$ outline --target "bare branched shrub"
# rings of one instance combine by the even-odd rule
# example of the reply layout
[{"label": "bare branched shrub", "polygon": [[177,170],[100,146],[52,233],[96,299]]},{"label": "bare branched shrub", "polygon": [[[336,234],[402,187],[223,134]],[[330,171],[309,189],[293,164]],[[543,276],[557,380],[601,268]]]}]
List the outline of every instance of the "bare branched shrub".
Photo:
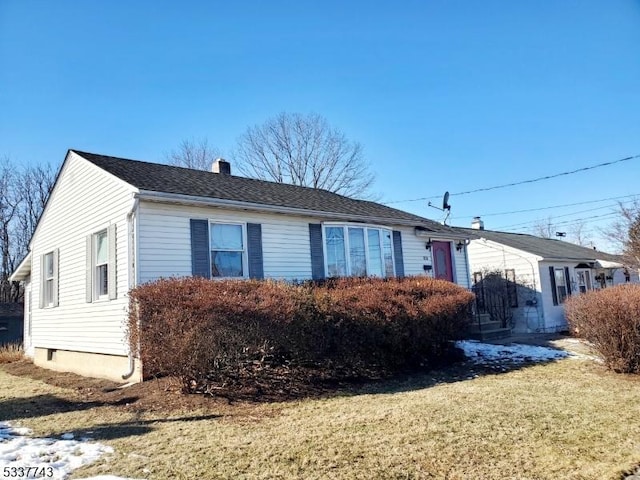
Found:
[{"label": "bare branched shrub", "polygon": [[294,284],[272,281],[212,281],[199,278],[161,280],[141,286],[131,292],[129,327],[131,347],[136,352],[139,346],[145,376],[168,375],[180,378],[183,392],[203,391],[210,383],[224,383],[248,365],[285,364],[291,368],[310,365],[320,368],[341,368],[356,372],[374,368],[389,370],[433,362],[443,357],[450,345],[450,340],[458,338],[468,324],[472,294],[450,282],[428,279],[382,280],[378,279],[341,279],[316,284],[312,283]]},{"label": "bare branched shrub", "polygon": [[571,329],[574,334],[593,343],[597,351],[602,355],[607,366],[616,372],[631,373],[640,373],[640,286],[628,284],[572,296],[565,304],[565,311]]}]

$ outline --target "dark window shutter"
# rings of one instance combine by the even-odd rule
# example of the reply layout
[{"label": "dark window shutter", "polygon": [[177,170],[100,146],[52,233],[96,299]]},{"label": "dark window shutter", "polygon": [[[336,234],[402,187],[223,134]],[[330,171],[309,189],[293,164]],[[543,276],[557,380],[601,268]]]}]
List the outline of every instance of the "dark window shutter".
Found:
[{"label": "dark window shutter", "polygon": [[553,266],[550,266],[549,269],[551,285],[553,299],[553,303],[554,305],[558,305],[558,300],[556,284],[555,279],[555,270]]},{"label": "dark window shutter", "polygon": [[253,279],[264,279],[263,258],[261,224],[247,223],[247,237],[248,259],[248,269],[249,277]]},{"label": "dark window shutter", "polygon": [[569,268],[565,266],[564,271],[566,284],[567,292],[567,296],[571,296],[571,283],[570,279]]},{"label": "dark window shutter", "polygon": [[401,231],[393,231],[393,245],[395,264],[396,277],[405,277],[403,254],[402,246]]},{"label": "dark window shutter", "polygon": [[190,219],[191,238],[192,276],[200,276],[206,278],[211,278],[211,273],[209,239],[209,222],[206,220]]},{"label": "dark window shutter", "polygon": [[324,258],[323,249],[322,228],[322,224],[309,224],[310,248],[311,260],[312,278],[316,280],[325,278]]}]

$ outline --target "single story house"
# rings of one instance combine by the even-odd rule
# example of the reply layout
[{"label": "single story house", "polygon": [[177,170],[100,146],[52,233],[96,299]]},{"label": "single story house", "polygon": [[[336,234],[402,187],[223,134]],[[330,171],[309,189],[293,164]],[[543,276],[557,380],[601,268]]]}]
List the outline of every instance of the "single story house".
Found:
[{"label": "single story house", "polygon": [[470,288],[466,246],[470,235],[430,220],[373,202],[351,199],[328,191],[232,176],[229,163],[218,159],[210,172],[69,150],[31,241],[29,253],[11,277],[25,283],[25,297],[30,299],[25,310],[24,346],[37,365],[91,376],[134,381],[141,380],[141,366],[127,345],[126,320],[129,289],[158,278],[198,275],[208,278],[269,278],[290,280],[321,279],[326,277],[375,275],[381,277],[424,275],[442,278]]},{"label": "single story house", "polygon": [[498,272],[507,280],[506,305],[510,310],[511,326],[514,333],[554,332],[565,331],[568,327],[564,312],[563,304],[570,295],[627,282],[639,282],[637,270],[625,267],[622,256],[606,253],[560,240],[538,237],[534,235],[485,230],[483,222],[479,218],[475,218],[471,229],[461,229],[471,236],[468,252],[470,269],[472,276],[472,285],[479,285],[487,274]]}]

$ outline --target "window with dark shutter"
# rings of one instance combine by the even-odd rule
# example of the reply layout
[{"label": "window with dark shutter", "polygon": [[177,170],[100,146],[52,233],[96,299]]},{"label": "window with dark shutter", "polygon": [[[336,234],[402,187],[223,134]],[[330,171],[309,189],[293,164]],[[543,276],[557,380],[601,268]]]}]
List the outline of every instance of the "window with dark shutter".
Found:
[{"label": "window with dark shutter", "polygon": [[248,269],[249,277],[255,279],[263,279],[264,277],[263,259],[262,240],[262,231],[261,224],[247,223],[247,237],[248,259]]},{"label": "window with dark shutter", "polygon": [[315,280],[323,279],[325,278],[324,257],[323,247],[322,226],[321,224],[309,224],[310,251],[311,261],[312,278]]}]

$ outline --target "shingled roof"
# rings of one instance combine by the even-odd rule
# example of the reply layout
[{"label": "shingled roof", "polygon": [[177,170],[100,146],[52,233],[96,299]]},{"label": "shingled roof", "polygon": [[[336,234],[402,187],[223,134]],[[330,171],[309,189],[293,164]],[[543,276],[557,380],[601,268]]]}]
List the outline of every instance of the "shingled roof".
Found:
[{"label": "shingled roof", "polygon": [[580,261],[589,261],[604,260],[616,262],[623,262],[621,256],[598,251],[591,248],[584,247],[565,241],[554,239],[544,238],[528,234],[461,228],[465,231],[473,238],[484,238],[493,241],[546,258],[553,259],[564,259]]},{"label": "shingled roof", "polygon": [[391,224],[398,221],[402,224],[410,223],[423,228],[430,232],[460,236],[459,231],[422,217],[370,201],[357,200],[324,190],[272,182],[160,164],[89,153],[71,149],[74,153],[138,189],[147,191],[226,200],[254,204],[320,212],[369,218],[376,218]]}]

